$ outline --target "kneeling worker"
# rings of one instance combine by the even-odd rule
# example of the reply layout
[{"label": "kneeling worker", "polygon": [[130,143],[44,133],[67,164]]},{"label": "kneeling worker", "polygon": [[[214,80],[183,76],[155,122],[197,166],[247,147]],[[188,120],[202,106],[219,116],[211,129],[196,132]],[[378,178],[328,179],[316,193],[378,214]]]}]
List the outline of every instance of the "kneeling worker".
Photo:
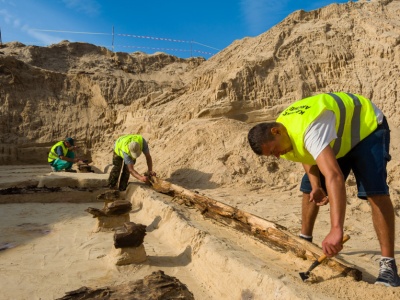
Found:
[{"label": "kneeling worker", "polygon": [[141,135],[128,134],[120,137],[115,142],[113,154],[113,167],[110,173],[108,182],[109,188],[124,191],[127,187],[130,175],[143,182],[148,182],[148,177],[140,174],[134,169],[134,167],[136,160],[141,154],[143,152],[146,158],[148,170],[148,174],[155,176],[155,174],[152,169],[152,159],[147,142]]},{"label": "kneeling worker", "polygon": [[77,172],[74,170],[72,170],[72,164],[78,162],[82,160],[78,158],[75,158],[75,154],[74,152],[78,147],[74,145],[74,141],[70,136],[64,140],[60,141],[53,145],[48,155],[48,163],[50,164],[52,171],[57,172],[64,170],[67,172]]}]

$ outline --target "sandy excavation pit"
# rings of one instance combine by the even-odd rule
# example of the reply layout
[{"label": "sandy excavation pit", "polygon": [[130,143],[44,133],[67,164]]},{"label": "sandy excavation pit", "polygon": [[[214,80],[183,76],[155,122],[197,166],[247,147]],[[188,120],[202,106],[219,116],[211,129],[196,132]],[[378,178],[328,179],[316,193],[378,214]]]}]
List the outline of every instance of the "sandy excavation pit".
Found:
[{"label": "sandy excavation pit", "polygon": [[[89,207],[101,208],[104,202],[86,202],[85,198],[76,193],[72,202],[61,202],[59,192],[51,193],[57,203],[41,203],[44,194],[39,193],[31,194],[28,201],[27,195],[13,195],[15,200],[20,196],[24,198],[24,203],[1,203],[0,217],[2,221],[0,227],[1,261],[0,265],[3,299],[54,299],[62,297],[64,293],[85,286],[93,288],[120,284],[140,279],[154,271],[161,270],[185,283],[197,299],[228,299],[244,297],[244,299],[262,298],[263,294],[273,291],[278,295],[292,298],[296,298],[293,290],[282,281],[273,264],[265,265],[264,259],[281,260],[282,256],[267,247],[243,234],[222,227],[207,220],[195,211],[191,212],[169,203],[168,196],[162,195],[140,184],[130,184],[126,194],[126,199],[131,199],[133,207],[130,217],[131,221],[148,225],[144,244],[148,258],[143,264],[122,266],[115,266],[113,255],[113,232],[97,232],[96,220],[84,210]],[[297,280],[295,272],[289,276],[289,280]],[[11,202],[8,196],[3,202]],[[240,243],[231,243],[235,239]]]},{"label": "sandy excavation pit", "polygon": [[[272,249],[263,242],[204,216],[195,208],[182,205],[179,199],[157,192],[141,183],[133,182],[121,197],[132,202],[132,210],[129,214],[130,221],[146,225],[147,232],[143,244],[148,258],[144,263],[116,266],[113,232],[98,231],[96,218],[84,210],[90,207],[102,209],[104,202],[97,200],[97,195],[105,191],[106,174],[83,174],[47,173],[45,167],[40,176],[30,176],[28,171],[23,177],[30,177],[32,183],[42,186],[61,187],[61,192],[29,192],[24,194],[0,195],[0,271],[0,280],[2,288],[2,299],[55,299],[63,297],[65,293],[85,286],[94,289],[137,281],[159,270],[185,284],[196,299],[354,299],[358,294],[367,292],[372,295],[389,299],[398,299],[397,289],[388,289],[372,285],[375,274],[368,271],[367,264],[371,259],[368,255],[361,261],[356,259],[360,250],[351,245],[352,239],[340,258],[351,264],[357,262],[357,266],[363,273],[363,280],[359,282],[350,277],[345,277],[327,266],[321,265],[313,272],[314,284],[302,282],[298,273],[307,270],[312,262],[304,260],[289,252],[283,253]],[[236,195],[236,203],[220,191],[214,197],[237,205],[246,198],[250,204],[256,201],[256,196],[249,194]],[[256,207],[242,205],[243,209],[262,214]],[[343,285],[352,286],[352,292],[342,289]],[[284,223],[284,215],[280,214],[280,223]],[[65,187],[62,182],[67,182],[73,187]],[[86,190],[79,186],[83,183],[87,185]],[[5,186],[14,186],[10,182]],[[33,170],[36,175],[41,172]],[[299,208],[292,204],[294,210]],[[214,193],[210,190],[203,193]]]},{"label": "sandy excavation pit", "polygon": [[[274,261],[291,260],[293,255],[276,252],[253,238],[221,225],[211,220],[206,220],[198,211],[175,204],[171,197],[158,193],[143,184],[132,183],[123,197],[130,200],[133,206],[130,216],[130,221],[147,225],[147,234],[144,241],[147,259],[144,263],[124,266],[115,266],[113,233],[98,231],[96,219],[84,210],[89,207],[100,208],[105,204],[95,200],[97,195],[106,190],[97,188],[103,179],[92,185],[93,191],[79,190],[79,186],[83,182],[87,185],[90,180],[86,174],[61,174],[44,175],[39,181],[38,186],[54,187],[61,186],[65,183],[76,187],[54,192],[27,192],[33,190],[28,188],[20,194],[2,195],[1,213],[1,279],[4,299],[54,299],[62,297],[64,293],[85,286],[93,288],[120,284],[138,280],[154,271],[161,270],[185,283],[197,299],[262,299],[264,295],[273,292],[276,297],[296,298],[296,292],[288,282],[299,280],[296,271],[281,277],[284,272]],[[89,177],[97,177],[92,173]]]}]

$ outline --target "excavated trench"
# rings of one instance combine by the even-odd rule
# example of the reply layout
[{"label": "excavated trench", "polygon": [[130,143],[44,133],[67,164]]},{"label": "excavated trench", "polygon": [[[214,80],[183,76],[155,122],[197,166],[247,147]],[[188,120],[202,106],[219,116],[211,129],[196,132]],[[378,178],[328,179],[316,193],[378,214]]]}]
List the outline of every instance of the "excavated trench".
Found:
[{"label": "excavated trench", "polygon": [[[85,211],[88,207],[101,208],[105,204],[96,197],[104,191],[105,176],[96,174],[89,175],[75,174],[62,175],[56,174],[42,177],[37,186],[2,189],[0,193],[0,277],[3,299],[29,299],[55,299],[63,297],[65,293],[83,287],[99,288],[136,281],[158,270],[176,278],[188,287],[196,299],[302,299],[301,291],[311,289],[299,280],[297,271],[308,269],[309,261],[302,262],[291,253],[281,253],[273,250],[257,239],[204,217],[198,210],[177,204],[173,197],[159,193],[144,184],[132,183],[121,197],[132,203],[132,210],[129,214],[130,221],[147,226],[144,242],[147,258],[144,263],[121,266],[115,265],[110,254],[113,249],[113,232],[96,231],[96,219]],[[282,268],[282,262],[294,270],[290,272]],[[327,295],[321,295],[320,299],[330,299]],[[318,299],[318,292],[314,291],[314,296]]]}]

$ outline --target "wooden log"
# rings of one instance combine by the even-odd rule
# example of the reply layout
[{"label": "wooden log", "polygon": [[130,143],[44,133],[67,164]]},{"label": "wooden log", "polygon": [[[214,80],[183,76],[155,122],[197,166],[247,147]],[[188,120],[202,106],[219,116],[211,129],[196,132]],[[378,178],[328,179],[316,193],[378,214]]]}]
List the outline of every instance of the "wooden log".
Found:
[{"label": "wooden log", "polygon": [[[219,222],[251,235],[263,241],[272,249],[282,252],[286,252],[290,251],[299,257],[313,261],[324,253],[322,249],[316,245],[308,242],[289,232],[285,227],[244,211],[189,190],[156,177],[152,177],[151,180],[152,187],[159,192],[170,195],[176,198],[181,198],[183,203],[188,206],[194,206],[206,217],[213,219]],[[324,264],[346,276],[350,276],[358,281],[362,279],[362,272],[340,259],[336,258],[324,260]]]}]

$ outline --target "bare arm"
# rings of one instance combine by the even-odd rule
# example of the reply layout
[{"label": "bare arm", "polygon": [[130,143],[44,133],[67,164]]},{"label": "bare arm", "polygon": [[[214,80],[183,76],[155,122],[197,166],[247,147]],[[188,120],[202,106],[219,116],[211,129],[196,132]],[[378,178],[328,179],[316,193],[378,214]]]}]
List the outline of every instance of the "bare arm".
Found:
[{"label": "bare arm", "polygon": [[128,169],[130,173],[130,174],[140,181],[145,182],[147,182],[147,177],[145,176],[140,175],[134,168],[134,164],[128,164],[127,167],[128,165]]},{"label": "bare arm", "polygon": [[155,174],[153,171],[153,167],[152,158],[150,154],[151,153],[144,153],[146,158],[146,161],[148,169],[148,173],[152,175],[156,175]]},{"label": "bare arm", "polygon": [[330,209],[331,227],[330,231],[322,243],[322,247],[325,254],[329,257],[334,256],[342,250],[343,229],[346,209],[346,195],[344,178],[336,159],[332,149],[328,144],[316,159],[318,168],[325,177],[326,186],[329,197]]},{"label": "bare arm", "polygon": [[310,194],[310,202],[314,202],[317,206],[321,206],[326,204],[330,201],[329,200],[325,192],[321,186],[320,177],[320,171],[317,165],[311,165],[303,164],[303,167],[308,176],[309,179],[312,187],[312,190]]},{"label": "bare arm", "polygon": [[[79,158],[71,158],[61,155],[58,157],[62,160],[74,163],[77,162],[81,161],[81,159]],[[78,149],[78,147],[77,146],[73,146],[69,148],[67,148],[71,151]]]},{"label": "bare arm", "polygon": [[71,162],[75,163],[73,162],[77,162],[80,160],[77,158],[71,158],[64,156],[60,156],[60,159],[66,161]]}]

